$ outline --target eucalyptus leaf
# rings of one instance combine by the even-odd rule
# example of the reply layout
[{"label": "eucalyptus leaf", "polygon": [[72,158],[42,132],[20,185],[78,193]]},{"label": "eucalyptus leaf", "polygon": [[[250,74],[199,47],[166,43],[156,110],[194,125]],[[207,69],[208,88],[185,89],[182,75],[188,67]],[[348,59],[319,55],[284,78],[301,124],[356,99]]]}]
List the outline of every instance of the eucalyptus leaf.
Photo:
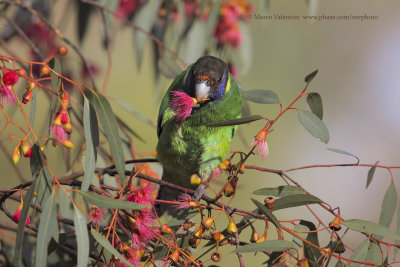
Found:
[{"label": "eucalyptus leaf", "polygon": [[321,96],[317,93],[314,92],[307,94],[307,98],[306,100],[313,114],[314,113],[321,121],[323,117],[323,108]]},{"label": "eucalyptus leaf", "polygon": [[305,82],[308,84],[314,79],[318,72],[318,69],[314,71],[309,74],[305,77]]},{"label": "eucalyptus leaf", "polygon": [[397,203],[397,192],[393,183],[392,181],[391,183],[386,191],[382,202],[380,215],[379,224],[386,227],[389,227],[391,223]]},{"label": "eucalyptus leaf", "polygon": [[87,225],[85,219],[83,215],[80,211],[76,206],[73,207],[75,208],[74,221],[75,231],[77,243],[77,266],[80,267],[86,267],[88,263],[89,257],[89,238],[87,229]]},{"label": "eucalyptus leaf", "polygon": [[235,119],[222,121],[210,123],[206,126],[215,127],[227,126],[238,125],[253,122],[259,120],[264,119],[262,116],[258,115],[252,115],[248,116]]},{"label": "eucalyptus leaf", "polygon": [[367,187],[368,189],[368,187],[372,181],[374,175],[375,173],[377,163],[378,165],[378,160],[375,164],[375,166],[371,167],[368,172],[367,179],[366,189]]},{"label": "eucalyptus leaf", "polygon": [[270,90],[249,90],[247,91],[243,91],[242,94],[243,98],[250,101],[255,103],[266,104],[271,104],[278,103],[279,99],[277,95],[274,91]]},{"label": "eucalyptus leaf", "polygon": [[88,202],[101,208],[123,209],[135,210],[139,210],[144,208],[147,206],[133,202],[116,199],[111,198],[93,193],[76,190],[76,192],[82,195]]},{"label": "eucalyptus leaf", "polygon": [[133,106],[133,105],[122,100],[117,98],[112,98],[112,100],[123,108],[135,117],[146,123],[151,126],[155,128],[156,127],[153,121],[151,120],[147,117],[140,111]]},{"label": "eucalyptus leaf", "polygon": [[93,228],[91,228],[91,233],[94,238],[101,246],[119,259],[126,264],[133,267],[133,265],[123,256],[117,251],[103,235],[98,232]]},{"label": "eucalyptus leaf", "polygon": [[300,122],[309,133],[318,138],[326,144],[329,140],[329,134],[327,129],[325,125],[316,115],[311,112],[304,110],[298,110],[298,117]]},{"label": "eucalyptus leaf", "polygon": [[382,254],[382,252],[379,246],[376,241],[371,241],[369,246],[368,249],[367,256],[365,261],[374,263],[376,265],[382,265],[383,261]]},{"label": "eucalyptus leaf", "polygon": [[[304,239],[307,239],[308,235],[307,231],[311,231],[310,230],[307,226],[300,224],[296,224],[293,229],[297,235]],[[297,237],[295,236],[293,236],[292,242],[295,244],[300,248],[303,246],[303,241]],[[298,232],[299,231],[301,232]]]},{"label": "eucalyptus leaf", "polygon": [[56,218],[57,213],[55,195],[55,190],[53,190],[52,194],[46,201],[43,207],[43,212],[40,218],[38,229],[36,247],[35,266],[46,266],[47,262],[47,248],[50,241],[53,235],[58,237],[58,229],[57,216]]},{"label": "eucalyptus leaf", "polygon": [[285,251],[291,249],[296,249],[295,245],[291,242],[286,240],[269,240],[271,241],[267,241],[259,243],[245,245],[241,246],[232,252],[238,253],[255,252],[265,251],[272,252],[274,252]]},{"label": "eucalyptus leaf", "polygon": [[[366,239],[354,252],[350,258],[350,260],[359,261],[363,262],[366,258],[368,253],[368,250],[370,242],[369,239]],[[354,266],[358,267],[362,265],[358,263],[351,263],[351,266],[353,267]]]},{"label": "eucalyptus leaf", "polygon": [[316,197],[312,195],[306,194],[298,194],[294,195],[288,195],[288,196],[277,199],[275,201],[273,209],[274,211],[287,208],[300,206],[305,205],[313,204],[322,203],[323,201]]},{"label": "eucalyptus leaf", "polygon": [[123,153],[121,139],[119,133],[118,128],[114,114],[110,105],[108,101],[105,97],[90,90],[84,88],[84,92],[90,103],[96,111],[98,115],[101,124],[108,140],[118,174],[121,181],[125,183],[126,179],[125,174],[125,166]]},{"label": "eucalyptus leaf", "polygon": [[163,74],[166,78],[173,79],[183,71],[182,67],[177,63],[176,59],[174,59],[169,56],[167,56],[164,54],[165,55],[161,56],[158,62],[158,68],[161,74]]},{"label": "eucalyptus leaf", "polygon": [[359,161],[359,158],[353,154],[341,149],[332,148],[328,148],[326,149],[337,153],[338,153],[354,157],[355,158]]},{"label": "eucalyptus leaf", "polygon": [[286,185],[282,186],[280,186],[272,188],[265,188],[259,189],[253,192],[253,194],[260,195],[270,196],[279,197],[283,197],[291,195],[301,194],[305,194],[305,191],[302,189],[296,186]]},{"label": "eucalyptus leaf", "polygon": [[372,234],[385,237],[396,240],[400,240],[400,234],[394,232],[390,230],[386,227],[372,222],[356,219],[350,219],[352,220],[347,220],[342,222],[342,225],[347,227],[355,231],[361,232],[364,233]]}]

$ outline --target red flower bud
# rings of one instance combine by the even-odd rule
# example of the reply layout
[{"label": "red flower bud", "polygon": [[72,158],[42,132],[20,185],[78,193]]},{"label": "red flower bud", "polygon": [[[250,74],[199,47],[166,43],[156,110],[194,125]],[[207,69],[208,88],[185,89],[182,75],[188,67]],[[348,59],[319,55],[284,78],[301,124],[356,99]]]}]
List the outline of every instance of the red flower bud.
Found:
[{"label": "red flower bud", "polygon": [[44,76],[49,74],[50,70],[48,66],[43,66],[40,71],[40,77]]},{"label": "red flower bud", "polygon": [[18,75],[19,76],[26,76],[26,72],[25,69],[17,69],[16,72]]},{"label": "red flower bud", "polygon": [[61,46],[63,47],[60,47],[58,52],[62,55],[64,56],[68,54],[68,48],[65,46]]},{"label": "red flower bud", "polygon": [[27,90],[23,95],[22,98],[22,102],[23,104],[27,104],[32,98],[32,92],[31,90]]},{"label": "red flower bud", "polygon": [[18,82],[19,78],[16,72],[12,71],[8,71],[4,73],[3,77],[3,81],[4,85],[9,86],[9,85],[13,85]]},{"label": "red flower bud", "polygon": [[14,150],[11,156],[12,160],[15,165],[17,164],[21,157],[21,154],[19,144]]},{"label": "red flower bud", "polygon": [[21,144],[21,150],[25,158],[26,157],[30,157],[32,154],[32,148],[29,142],[25,141],[22,141]]}]

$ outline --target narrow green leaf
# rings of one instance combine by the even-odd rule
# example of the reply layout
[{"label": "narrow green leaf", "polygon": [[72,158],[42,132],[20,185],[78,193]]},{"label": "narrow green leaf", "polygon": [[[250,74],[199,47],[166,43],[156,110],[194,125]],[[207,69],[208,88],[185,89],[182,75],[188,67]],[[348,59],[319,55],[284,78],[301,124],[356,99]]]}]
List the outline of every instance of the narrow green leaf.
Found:
[{"label": "narrow green leaf", "polygon": [[246,91],[243,91],[242,94],[243,98],[247,100],[255,103],[266,104],[271,104],[278,103],[279,99],[275,92],[271,90],[250,90]]},{"label": "narrow green leaf", "polygon": [[105,249],[122,261],[126,264],[133,267],[133,265],[124,257],[112,246],[108,240],[106,240],[104,236],[98,232],[93,228],[91,228],[91,233],[95,240]]},{"label": "narrow green leaf", "polygon": [[[59,102],[58,101],[58,95],[54,94],[51,94],[51,99],[49,115],[50,115],[49,120],[49,136],[52,122],[56,112],[56,108]],[[52,88],[54,92],[59,92],[63,89],[61,85],[62,81],[55,73],[51,72],[50,72]],[[49,63],[49,67],[59,74],[62,74],[62,70],[61,65],[58,59],[54,58],[52,59],[51,59]]]},{"label": "narrow green leaf", "polygon": [[291,195],[277,199],[275,201],[273,210],[275,211],[281,209],[300,206],[305,205],[320,203],[324,202],[323,201],[316,197],[312,195],[304,194],[297,194],[295,195]]},{"label": "narrow green leaf", "polygon": [[281,226],[278,220],[263,204],[258,201],[254,199],[251,199],[253,202],[258,208],[268,219],[270,221],[281,231],[282,231]]},{"label": "narrow green leaf", "polygon": [[326,149],[337,153],[338,153],[354,157],[355,158],[359,161],[359,158],[353,154],[341,149],[332,148],[328,148]]},{"label": "narrow green leaf", "polygon": [[203,55],[204,51],[209,43],[207,28],[205,22],[201,20],[194,20],[192,26],[187,35],[185,39],[186,40],[185,45],[185,49],[183,55],[183,60],[186,62],[194,62]]},{"label": "narrow green leaf", "polygon": [[38,145],[34,144],[32,147],[32,154],[30,158],[30,164],[32,176],[33,180],[38,180],[37,185],[37,197],[41,205],[44,205],[44,201],[48,199],[52,190],[52,177],[49,171],[47,166],[44,166],[42,153]]},{"label": "narrow green leaf", "polygon": [[86,143],[86,154],[84,168],[84,176],[81,187],[81,191],[87,191],[90,185],[92,180],[95,176],[94,173],[96,164],[97,154],[96,149],[99,143],[99,135],[98,124],[96,114],[92,106],[91,106],[86,98],[84,98],[83,120],[84,132]]},{"label": "narrow green leaf", "polygon": [[[297,235],[304,239],[307,239],[308,235],[307,231],[311,231],[310,230],[307,226],[300,224],[296,224],[293,229]],[[292,242],[295,244],[300,248],[303,246],[303,241],[297,237],[295,236],[293,236]],[[301,232],[296,232],[299,231]]]},{"label": "narrow green leaf", "polygon": [[14,251],[14,259],[13,263],[18,262],[19,255],[21,250],[24,235],[24,231],[27,215],[28,217],[28,213],[34,194],[35,188],[37,184],[37,180],[34,180],[24,197],[24,201],[20,216],[20,219],[18,225],[18,229],[16,235],[16,243]]},{"label": "narrow green leaf", "polygon": [[57,215],[55,195],[55,190],[53,190],[52,194],[46,201],[43,207],[43,212],[40,218],[38,229],[37,240],[36,245],[35,266],[46,266],[47,262],[47,248],[50,241],[53,235],[56,235],[58,240],[58,227],[56,215]]},{"label": "narrow green leaf", "polygon": [[[316,264],[319,257],[320,259],[321,254],[319,250],[319,249],[316,248],[305,242],[304,243],[304,255],[310,262],[310,266],[320,266]],[[307,236],[307,240],[319,248],[318,232],[316,232],[316,228],[313,222],[302,220],[298,224],[306,226],[310,231],[310,232]]]},{"label": "narrow green leaf", "polygon": [[390,230],[386,227],[372,222],[360,220],[358,219],[350,219],[352,220],[347,220],[342,222],[342,226],[343,225],[355,231],[356,231],[364,233],[372,234],[389,238],[396,240],[400,240],[400,234],[394,232]]},{"label": "narrow green leaf", "polygon": [[[108,46],[107,42],[106,33],[108,34],[108,42],[111,42],[113,38],[113,22],[115,21],[114,16],[115,15],[108,13],[110,12],[104,12],[104,17],[105,21],[102,25],[101,30],[102,28],[103,41],[103,45],[106,50]],[[118,2],[113,0],[99,0],[99,4],[112,11],[115,11],[118,6]]]},{"label": "narrow green leaf", "polygon": [[365,261],[374,263],[374,264],[378,265],[382,265],[383,261],[382,254],[382,252],[379,246],[376,241],[371,241],[369,246],[368,249],[367,256]]},{"label": "narrow green leaf", "polygon": [[323,108],[321,96],[317,93],[314,92],[312,93],[307,94],[307,98],[306,100],[313,114],[314,113],[321,121],[323,117]]},{"label": "narrow green leaf", "polygon": [[[350,258],[350,260],[359,261],[363,262],[366,259],[370,242],[369,239],[366,239],[354,252]],[[351,263],[351,266],[360,267],[361,265],[362,264],[356,263]]]},{"label": "narrow green leaf", "polygon": [[[39,90],[34,90],[32,93],[32,100],[30,101],[31,105],[29,117],[29,122],[33,129],[34,125],[36,112],[37,102],[37,91]],[[32,136],[32,132],[30,135]]]},{"label": "narrow green leaf", "polygon": [[136,210],[145,208],[146,206],[144,205],[128,201],[121,200],[117,199],[108,198],[108,197],[89,192],[87,192],[76,190],[76,192],[80,193],[88,202],[101,208],[125,209]]},{"label": "narrow green leaf", "polygon": [[95,7],[95,6],[92,5],[81,1],[77,1],[78,7],[78,17],[77,30],[79,42],[82,43],[86,34],[91,16]]},{"label": "narrow green leaf", "polygon": [[397,194],[393,181],[389,186],[385,194],[382,202],[380,215],[379,224],[386,227],[389,227],[391,223],[397,203]]},{"label": "narrow green leaf", "polygon": [[264,119],[262,116],[258,115],[252,115],[248,116],[235,119],[222,121],[210,123],[205,126],[216,127],[227,126],[238,125],[253,122],[259,120]]},{"label": "narrow green leaf", "polygon": [[[150,32],[152,27],[154,23],[158,18],[157,13],[159,9],[161,2],[160,0],[151,0],[146,2],[146,3],[136,14],[133,22],[142,29],[147,32]],[[135,45],[136,57],[136,61],[138,69],[140,69],[147,39],[147,35],[141,31],[135,28],[134,33],[134,41]]]},{"label": "narrow green leaf", "polygon": [[[396,230],[398,235],[400,236],[400,200],[398,205],[397,222],[397,230]],[[395,247],[394,252],[394,256],[395,258],[400,250],[398,247]],[[400,244],[400,240],[398,240],[397,239],[396,244]]]},{"label": "narrow green leaf", "polygon": [[[250,68],[252,65],[253,54],[252,33],[251,33],[249,28],[250,28],[248,24],[241,20],[238,21],[238,22],[240,34],[242,35],[242,39],[243,41],[238,48],[239,49],[233,49],[232,53],[238,52],[238,56],[233,58],[234,62],[238,67],[239,65],[240,73],[242,74],[246,74],[249,72]],[[241,60],[236,60],[236,58],[240,59]]]},{"label": "narrow green leaf", "polygon": [[77,253],[78,251],[77,260],[77,266],[80,267],[86,267],[88,263],[89,257],[89,239],[86,222],[84,216],[76,206],[73,207],[75,208],[74,221],[75,231],[77,243]]},{"label": "narrow green leaf", "polygon": [[377,163],[378,165],[378,160],[375,164],[375,166],[371,167],[368,172],[367,179],[366,189],[367,187],[368,189],[368,187],[370,184],[372,180],[375,173],[376,167]]},{"label": "narrow green leaf", "polygon": [[259,243],[252,244],[241,246],[233,251],[233,252],[237,253],[256,252],[264,251],[275,252],[285,251],[291,249],[296,249],[295,245],[291,242],[284,240],[269,240],[271,241],[267,241]]},{"label": "narrow green leaf", "polygon": [[116,167],[120,180],[124,183],[126,179],[125,174],[125,166],[121,140],[118,129],[114,114],[110,105],[108,101],[105,97],[90,90],[84,89],[84,92],[90,103],[96,111],[98,115],[101,124],[105,133],[110,146]]},{"label": "narrow green leaf", "polygon": [[305,77],[305,82],[308,84],[314,79],[318,72],[318,69],[314,71],[309,74]]},{"label": "narrow green leaf", "polygon": [[305,191],[302,189],[296,186],[286,185],[282,186],[280,186],[273,188],[265,188],[259,189],[253,192],[253,194],[259,195],[272,196],[279,197],[283,197],[291,195],[301,194],[305,194]]},{"label": "narrow green leaf", "polygon": [[114,98],[111,99],[115,102],[131,114],[142,121],[155,128],[156,127],[153,121],[151,120],[147,117],[140,111],[137,109],[131,104],[124,101],[120,99]]},{"label": "narrow green leaf", "polygon": [[298,116],[300,122],[309,133],[318,138],[326,144],[329,140],[329,134],[327,129],[324,123],[315,115],[311,112],[304,110],[300,110],[299,108],[298,113],[299,111]]}]

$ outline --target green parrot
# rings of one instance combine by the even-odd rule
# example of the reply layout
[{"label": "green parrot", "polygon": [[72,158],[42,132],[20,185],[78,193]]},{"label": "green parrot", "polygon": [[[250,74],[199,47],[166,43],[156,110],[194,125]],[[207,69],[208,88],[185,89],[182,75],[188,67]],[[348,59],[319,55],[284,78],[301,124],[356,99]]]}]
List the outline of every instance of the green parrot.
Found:
[{"label": "green parrot", "polygon": [[[170,86],[161,103],[159,110],[157,132],[158,136],[157,157],[164,170],[162,180],[193,189],[196,187],[190,184],[190,177],[196,173],[203,181],[207,181],[213,172],[225,158],[237,126],[210,127],[209,123],[239,118],[241,116],[242,100],[240,87],[230,74],[227,64],[221,59],[211,56],[203,56],[176,77]],[[176,200],[182,192],[161,186],[158,198],[164,200]],[[157,212],[161,215],[167,211],[171,214],[177,213],[173,206],[161,203]],[[204,186],[196,189],[195,198],[199,199],[204,192]]]}]

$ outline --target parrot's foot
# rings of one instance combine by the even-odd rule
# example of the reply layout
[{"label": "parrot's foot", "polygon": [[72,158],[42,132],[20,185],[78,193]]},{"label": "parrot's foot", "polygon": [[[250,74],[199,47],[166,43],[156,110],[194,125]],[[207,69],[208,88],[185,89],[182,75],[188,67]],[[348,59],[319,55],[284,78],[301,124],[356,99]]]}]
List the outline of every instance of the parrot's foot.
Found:
[{"label": "parrot's foot", "polygon": [[200,184],[196,189],[193,195],[195,201],[199,201],[202,197],[203,195],[208,196],[207,192],[206,191],[207,186],[204,184]]}]

